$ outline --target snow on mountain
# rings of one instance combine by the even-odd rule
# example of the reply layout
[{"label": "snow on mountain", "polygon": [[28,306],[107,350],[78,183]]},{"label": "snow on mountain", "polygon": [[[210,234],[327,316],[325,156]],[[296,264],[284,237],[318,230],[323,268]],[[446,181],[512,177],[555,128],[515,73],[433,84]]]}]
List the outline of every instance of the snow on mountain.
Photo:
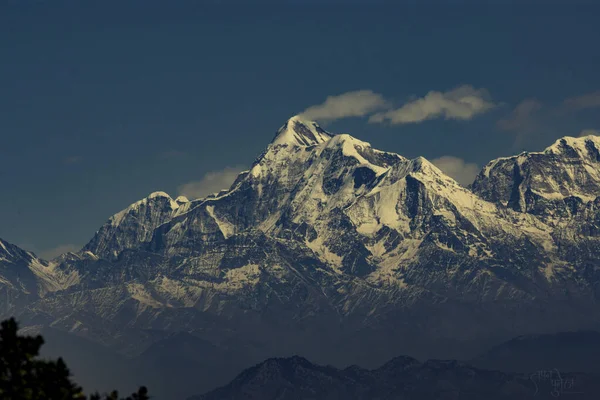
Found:
[{"label": "snow on mountain", "polygon": [[56,263],[50,262],[37,258],[33,253],[23,250],[16,246],[0,239],[0,292],[5,293],[7,301],[0,308],[4,313],[10,310],[26,297],[36,298],[65,289],[78,281],[77,273],[65,273],[56,270]]},{"label": "snow on mountain", "polygon": [[[562,330],[600,325],[597,300],[600,295],[600,199],[598,138],[563,138],[544,151],[494,160],[483,169],[471,189],[463,187],[424,158],[410,159],[377,149],[347,134],[330,134],[313,122],[294,117],[286,122],[248,171],[241,172],[229,189],[194,201],[157,192],[113,215],[80,252],[70,253],[50,263],[26,261],[22,267],[31,277],[25,286],[30,293],[40,281],[50,288],[27,305],[22,317],[42,320],[58,329],[72,331],[125,352],[138,353],[158,339],[147,332],[189,331],[216,345],[265,356],[293,348],[303,354],[349,361],[383,359],[392,350],[401,354],[403,346],[431,350],[433,342],[472,343],[491,337],[505,338],[530,332]],[[12,268],[9,261],[0,261],[0,272]],[[550,215],[571,215],[559,224]],[[349,348],[354,351],[338,351],[340,342]],[[11,284],[19,284],[13,274]]]},{"label": "snow on mountain", "polygon": [[600,137],[588,136],[579,138],[567,137],[561,138],[542,152],[526,152],[516,156],[496,159],[486,165],[473,183],[473,192],[486,200],[500,203],[517,211],[555,218],[571,217],[582,204],[595,200],[600,193]]},{"label": "snow on mountain", "polygon": [[[461,186],[424,158],[410,160],[398,155],[375,150],[369,144],[346,134],[333,135],[321,129],[316,123],[293,117],[279,129],[273,141],[247,172],[241,174],[229,190],[192,202],[175,201],[160,192],[136,203],[112,217],[85,248],[110,260],[128,249],[154,252],[168,258],[187,258],[183,265],[208,277],[221,279],[231,284],[212,286],[212,290],[251,290],[261,285],[262,281],[243,272],[250,264],[234,275],[229,266],[217,263],[209,267],[189,258],[202,260],[216,249],[251,245],[235,243],[231,239],[255,242],[257,232],[272,240],[292,240],[309,250],[334,274],[347,274],[351,280],[358,276],[371,284],[404,288],[410,285],[427,286],[439,278],[422,269],[422,262],[430,262],[431,258],[449,258],[444,262],[474,263],[479,266],[471,271],[476,281],[483,285],[491,280],[507,283],[499,272],[515,262],[506,251],[507,243],[529,246],[529,253],[544,279],[555,279],[565,267],[556,251],[552,227],[529,215],[507,209],[503,205],[485,200]],[[200,287],[187,294],[195,302],[204,295],[206,283],[201,279],[195,283]],[[560,143],[539,154],[564,154]],[[522,260],[517,271],[529,264]],[[266,258],[264,268],[272,269]],[[527,293],[523,288],[515,287],[518,292]],[[162,287],[156,293],[165,293]]]},{"label": "snow on mountain", "polygon": [[322,143],[328,141],[331,137],[331,135],[322,129],[316,122],[304,120],[297,116],[294,116],[287,121],[277,132],[276,136],[272,142],[272,146],[281,145],[289,145],[310,146]]},{"label": "snow on mountain", "polygon": [[163,192],[153,192],[146,198],[136,202],[114,215],[104,224],[87,245],[83,249],[102,257],[110,259],[122,251],[147,241],[151,238],[154,230],[163,223],[169,220],[175,211],[180,207],[180,203],[184,204],[179,197],[180,202],[175,201],[167,194]]},{"label": "snow on mountain", "polygon": [[[525,233],[538,253],[553,250],[552,228],[541,221],[524,214],[507,210],[500,204],[487,201],[459,185],[422,157],[410,160],[395,154],[374,150],[369,144],[345,134],[333,135],[321,129],[316,123],[293,117],[279,129],[273,141],[248,171],[241,174],[228,191],[190,203],[182,200],[174,201],[165,193],[157,192],[116,214],[100,230],[85,249],[104,258],[113,259],[126,249],[151,250],[169,257],[199,255],[241,233],[258,230],[269,237],[298,240],[334,271],[362,277],[372,283],[381,284],[393,282],[401,288],[407,281],[402,277],[422,252],[462,253],[470,258],[504,263],[502,249],[494,249],[497,241],[505,241],[507,237],[516,240]],[[539,155],[573,157],[560,141]],[[589,155],[590,144],[574,147],[580,156]],[[486,176],[497,167],[488,165],[481,175]],[[484,268],[475,274],[490,274]],[[212,268],[210,274],[219,274]]]},{"label": "snow on mountain", "polygon": [[16,293],[37,294],[37,280],[35,275],[29,266],[35,259],[34,255],[0,239],[0,286],[3,290],[12,291]]}]

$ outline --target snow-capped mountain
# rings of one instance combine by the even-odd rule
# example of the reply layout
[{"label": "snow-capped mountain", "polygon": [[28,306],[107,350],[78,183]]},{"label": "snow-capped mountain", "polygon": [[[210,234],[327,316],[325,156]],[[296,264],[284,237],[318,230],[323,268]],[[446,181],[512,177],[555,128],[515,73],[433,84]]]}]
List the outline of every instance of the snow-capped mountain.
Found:
[{"label": "snow-capped mountain", "polygon": [[576,214],[586,204],[594,201],[600,193],[600,136],[589,136],[581,138],[563,137],[542,152],[526,152],[516,156],[496,159],[486,165],[473,183],[473,191],[484,199],[502,204],[517,211],[548,217],[567,218]]},{"label": "snow-capped mountain", "polygon": [[100,229],[94,237],[83,249],[106,259],[113,259],[126,249],[135,247],[137,243],[146,242],[151,238],[155,229],[170,219],[180,205],[164,192],[155,192],[111,217]]},{"label": "snow-capped mountain", "polygon": [[10,303],[20,298],[28,295],[37,296],[39,289],[35,271],[39,271],[42,269],[35,266],[42,266],[40,262],[32,254],[21,249],[16,246],[4,241],[0,239],[0,289],[2,292],[1,297],[8,299],[2,305],[3,312],[11,308]]},{"label": "snow-capped mountain", "polygon": [[40,259],[34,254],[0,239],[0,295],[4,300],[0,305],[0,309],[5,313],[27,300],[36,299],[48,295],[53,292],[59,291],[77,282],[77,274],[67,274],[56,270],[56,264]]},{"label": "snow-capped mountain", "polygon": [[[0,251],[0,288],[34,294],[24,305],[4,307],[4,314],[16,313],[23,319],[79,334],[128,354],[138,354],[169,333],[183,330],[226,350],[256,361],[278,354],[300,353],[320,362],[382,363],[391,354],[420,354],[437,357],[450,356],[465,343],[493,342],[522,334],[599,327],[600,203],[599,138],[563,138],[544,151],[495,160],[484,168],[471,188],[464,188],[424,158],[409,159],[377,149],[347,134],[329,134],[315,123],[294,117],[279,129],[274,138],[248,171],[242,172],[228,190],[200,199],[173,198],[159,191],[113,215],[82,250],[46,263],[21,250],[18,264]],[[15,278],[18,269],[24,278]]]}]

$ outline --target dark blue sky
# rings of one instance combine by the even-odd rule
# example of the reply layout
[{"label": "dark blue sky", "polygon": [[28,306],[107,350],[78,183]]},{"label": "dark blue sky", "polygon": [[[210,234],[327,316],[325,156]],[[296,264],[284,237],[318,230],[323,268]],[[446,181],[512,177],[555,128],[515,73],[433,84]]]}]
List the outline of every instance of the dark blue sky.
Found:
[{"label": "dark blue sky", "polygon": [[312,6],[289,5],[241,7],[226,4],[206,6],[206,2],[47,2],[33,1],[0,1],[0,173],[2,192],[0,199],[0,237],[40,253],[51,254],[54,248],[84,244],[110,215],[154,191],[161,190],[176,196],[182,184],[202,180],[205,174],[250,165],[286,119],[332,96],[364,89],[384,97],[389,107],[397,109],[432,91],[446,93],[464,84],[483,91],[491,107],[468,118],[436,117],[413,123],[368,123],[367,116],[334,120],[325,126],[331,132],[347,132],[380,148],[410,157],[421,155],[433,160],[447,155],[481,166],[492,158],[527,150],[541,150],[562,135],[577,135],[584,129],[600,129],[600,7],[569,2],[528,2],[528,6],[504,5],[444,5],[431,1],[427,7],[344,5]]}]

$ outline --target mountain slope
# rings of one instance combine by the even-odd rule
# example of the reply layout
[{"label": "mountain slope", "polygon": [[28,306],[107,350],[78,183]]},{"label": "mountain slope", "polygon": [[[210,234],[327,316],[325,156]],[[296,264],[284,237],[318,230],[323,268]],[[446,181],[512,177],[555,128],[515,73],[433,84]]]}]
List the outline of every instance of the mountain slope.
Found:
[{"label": "mountain slope", "polygon": [[589,136],[581,138],[563,137],[542,152],[526,152],[516,156],[493,160],[485,166],[473,184],[473,192],[487,200],[500,203],[518,211],[557,219],[570,217],[586,203],[594,201],[600,193],[600,136]]},{"label": "mountain slope", "polygon": [[179,204],[173,200],[165,192],[154,192],[146,198],[139,201],[111,217],[100,229],[83,249],[103,258],[112,259],[124,250],[135,247],[137,243],[147,241],[151,236],[156,228],[170,219],[175,211],[179,208]]},{"label": "mountain slope", "polygon": [[590,331],[580,331],[578,332],[562,332],[554,334],[520,336],[503,343],[494,347],[471,361],[472,364],[482,368],[495,369],[512,372],[521,372],[557,369],[561,371],[576,371],[600,374],[600,367],[597,362],[600,352],[600,332]]},{"label": "mountain slope", "polygon": [[[202,199],[173,199],[164,192],[156,192],[111,217],[82,250],[45,262],[23,251],[16,265],[8,255],[0,263],[0,271],[20,271],[28,277],[19,281],[13,272],[3,272],[4,288],[16,288],[24,302],[9,309],[27,323],[47,325],[82,336],[133,357],[181,331],[214,346],[213,354],[234,353],[251,363],[276,355],[302,354],[323,363],[375,365],[384,361],[391,352],[425,357],[463,357],[493,343],[523,334],[600,328],[598,300],[600,293],[600,206],[593,168],[597,168],[592,154],[597,138],[566,138],[545,151],[495,161],[484,168],[471,190],[463,187],[424,158],[411,159],[375,149],[350,135],[327,133],[315,123],[295,117],[286,122],[248,171],[242,172],[228,189]],[[533,208],[521,208],[520,194],[537,193],[546,197]],[[570,201],[578,203],[563,220],[555,218]],[[540,184],[540,176],[557,186],[552,193]],[[574,179],[560,178],[567,167]]]},{"label": "mountain slope", "polygon": [[[254,399],[271,400],[312,399],[316,400],[333,399],[428,399],[459,399],[463,400],[496,399],[525,399],[529,398],[552,399],[562,395],[573,396],[582,399],[595,399],[600,387],[593,376],[581,374],[561,374],[562,386],[555,388],[548,378],[536,378],[534,374],[513,374],[477,369],[456,361],[431,360],[424,363],[405,357],[399,357],[374,370],[368,370],[354,366],[342,370],[334,368],[316,365],[301,357],[292,357],[267,360],[242,372],[230,384],[203,395],[193,397],[189,400],[218,400]],[[573,382],[572,386],[565,389],[565,382]],[[556,373],[551,378],[558,381]]]},{"label": "mountain slope", "polygon": [[23,306],[23,302],[27,302],[53,292],[62,290],[78,281],[77,273],[65,273],[56,270],[56,264],[42,260],[33,254],[5,241],[0,238],[0,296],[5,300],[0,305],[0,309],[3,314],[7,314]]}]

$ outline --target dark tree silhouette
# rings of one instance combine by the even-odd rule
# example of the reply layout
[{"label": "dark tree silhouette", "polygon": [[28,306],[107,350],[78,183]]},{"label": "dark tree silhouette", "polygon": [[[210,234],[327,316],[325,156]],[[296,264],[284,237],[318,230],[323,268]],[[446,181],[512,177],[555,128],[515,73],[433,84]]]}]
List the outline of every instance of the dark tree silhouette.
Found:
[{"label": "dark tree silhouette", "polygon": [[[144,387],[140,387],[138,392],[133,394],[125,399],[120,400],[149,400],[149,397],[147,393],[147,389]],[[89,400],[119,400],[118,393],[117,391],[114,391],[110,394],[106,395],[103,397],[97,393],[90,396]]]},{"label": "dark tree silhouette", "polygon": [[[44,342],[43,338],[39,335],[34,337],[18,335],[18,323],[12,318],[1,323],[0,332],[0,399],[15,400],[86,400],[83,390],[71,380],[70,372],[62,358],[55,361],[38,359],[39,351]],[[115,391],[108,395],[92,394],[88,400],[149,400],[146,387],[141,387],[137,392],[124,399],[119,399],[118,393]]]}]

